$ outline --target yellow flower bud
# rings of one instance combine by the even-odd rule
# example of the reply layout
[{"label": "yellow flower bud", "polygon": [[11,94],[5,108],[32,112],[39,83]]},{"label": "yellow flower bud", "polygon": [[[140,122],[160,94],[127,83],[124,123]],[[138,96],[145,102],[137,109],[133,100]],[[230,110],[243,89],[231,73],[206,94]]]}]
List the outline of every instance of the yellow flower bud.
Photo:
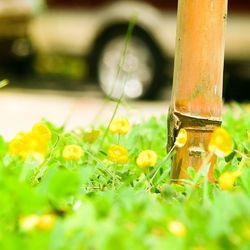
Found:
[{"label": "yellow flower bud", "polygon": [[33,127],[31,132],[25,133],[22,132],[17,134],[15,138],[9,143],[9,153],[12,155],[16,155],[21,157],[25,159],[26,157],[30,155],[35,156],[36,159],[38,155],[40,160],[42,158],[47,154],[48,147],[48,143],[51,137],[51,133],[49,129],[46,125],[41,123],[36,123]]},{"label": "yellow flower bud", "polygon": [[54,214],[45,214],[40,216],[35,214],[31,214],[31,215],[24,216],[20,218],[19,223],[21,230],[25,231],[27,232],[35,229],[46,230],[50,230],[54,226],[56,217]]},{"label": "yellow flower bud", "polygon": [[141,152],[138,156],[136,160],[136,163],[138,167],[143,168],[151,167],[155,166],[155,165],[157,161],[157,154],[152,150],[145,150]]},{"label": "yellow flower bud", "polygon": [[90,143],[92,143],[99,137],[100,133],[100,131],[98,130],[92,130],[90,131],[85,133],[84,136],[84,140]]},{"label": "yellow flower bud", "polygon": [[55,223],[55,220],[56,218],[54,214],[47,214],[40,216],[38,222],[36,226],[37,229],[44,230],[48,230],[52,229]]},{"label": "yellow flower bud", "polygon": [[115,118],[111,123],[109,129],[111,133],[116,134],[124,135],[127,134],[130,128],[130,125],[128,119],[124,118]]},{"label": "yellow flower bud", "polygon": [[27,134],[25,143],[26,143],[29,153],[33,155],[34,154],[40,154],[41,156],[45,156],[47,154],[48,146],[48,141],[47,141],[43,139],[41,141],[41,138],[32,132]]},{"label": "yellow flower bud", "polygon": [[113,162],[117,163],[124,164],[128,162],[128,151],[125,147],[118,145],[112,145],[108,150],[108,159]]},{"label": "yellow flower bud", "polygon": [[171,221],[170,221],[168,225],[168,230],[174,235],[178,237],[184,237],[186,234],[186,227],[182,222],[175,220]]},{"label": "yellow flower bud", "polygon": [[26,231],[30,231],[36,228],[37,225],[39,221],[39,216],[37,215],[32,214],[32,215],[25,216],[20,218],[19,223],[21,230]]},{"label": "yellow flower bud", "polygon": [[218,182],[219,185],[222,190],[230,190],[232,189],[237,178],[238,177],[241,175],[241,171],[239,170],[232,172],[225,172],[219,177]]},{"label": "yellow flower bud", "polygon": [[233,142],[230,136],[227,131],[223,128],[219,127],[220,128],[216,128],[212,134],[208,147],[209,152],[212,153],[213,153],[219,157],[225,157],[229,155],[232,152],[233,148]]},{"label": "yellow flower bud", "polygon": [[26,141],[26,140],[29,135],[29,133],[24,132],[20,132],[17,134],[16,135],[14,139],[18,139],[21,140]]},{"label": "yellow flower bud", "polygon": [[180,129],[178,134],[176,138],[175,145],[176,147],[181,148],[186,144],[187,140],[187,132],[186,130],[182,128],[183,129]]},{"label": "yellow flower bud", "polygon": [[83,153],[83,151],[81,147],[77,145],[73,144],[65,146],[62,153],[62,157],[66,160],[78,160],[82,157]]},{"label": "yellow flower bud", "polygon": [[25,145],[23,141],[18,139],[12,139],[14,140],[10,141],[9,146],[9,152],[11,155],[22,156],[25,151],[24,152]]},{"label": "yellow flower bud", "polygon": [[9,143],[9,148],[8,150],[10,155],[15,156],[19,156],[23,158],[24,160],[27,156],[28,152],[28,147],[26,142],[28,135],[29,134],[25,133],[21,132],[16,135],[14,139],[12,139]]},{"label": "yellow flower bud", "polygon": [[32,133],[33,135],[41,140],[48,141],[51,139],[51,133],[50,129],[44,124],[42,123],[39,123],[35,124],[32,128]]}]

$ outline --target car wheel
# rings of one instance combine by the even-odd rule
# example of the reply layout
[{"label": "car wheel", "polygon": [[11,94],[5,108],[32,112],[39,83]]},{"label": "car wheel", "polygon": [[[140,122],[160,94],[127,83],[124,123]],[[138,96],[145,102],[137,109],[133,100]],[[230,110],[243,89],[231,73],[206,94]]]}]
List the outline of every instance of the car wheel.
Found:
[{"label": "car wheel", "polygon": [[126,41],[125,36],[126,30],[118,29],[108,33],[103,39],[100,39],[100,44],[96,58],[96,70],[97,80],[104,93],[109,97],[113,99],[119,99],[123,97],[130,99],[147,98],[155,98],[162,84],[163,77],[162,72],[163,65],[161,55],[149,36],[145,33],[141,31],[135,30],[128,42],[128,46],[125,45]]}]

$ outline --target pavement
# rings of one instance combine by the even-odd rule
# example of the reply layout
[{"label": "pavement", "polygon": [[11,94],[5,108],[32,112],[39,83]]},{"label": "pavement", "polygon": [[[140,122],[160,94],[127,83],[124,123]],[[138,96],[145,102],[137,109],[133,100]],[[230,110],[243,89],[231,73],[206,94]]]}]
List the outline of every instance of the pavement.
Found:
[{"label": "pavement", "polygon": [[[66,127],[68,131],[80,127],[85,127],[98,126],[98,124],[108,123],[111,118],[116,106],[116,102],[110,101],[104,98],[101,93],[94,91],[69,91],[35,90],[16,88],[10,88],[7,87],[0,90],[0,112],[1,116],[0,133],[6,140],[9,140],[15,136],[15,134],[21,131],[29,131],[33,124],[44,118],[52,122],[57,125],[63,125],[67,120]],[[127,102],[120,105],[118,109],[117,116],[128,117],[132,123],[141,121],[150,117],[151,116],[160,116],[167,113],[169,102],[166,98],[166,100],[154,101],[149,102],[141,101]]]}]

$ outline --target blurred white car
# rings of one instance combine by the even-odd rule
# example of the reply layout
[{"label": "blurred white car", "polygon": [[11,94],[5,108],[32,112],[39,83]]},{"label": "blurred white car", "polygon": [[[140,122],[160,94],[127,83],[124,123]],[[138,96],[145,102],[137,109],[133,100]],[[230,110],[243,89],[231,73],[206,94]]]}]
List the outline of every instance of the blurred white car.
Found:
[{"label": "blurred white car", "polygon": [[[87,58],[90,66],[89,73],[96,78],[104,92],[113,98],[119,98],[123,93],[128,98],[154,97],[164,84],[168,84],[167,76],[172,75],[172,71],[175,43],[177,0],[148,0],[140,1],[108,0],[47,0],[47,10],[41,15],[36,18],[31,27],[31,37],[34,45],[39,52],[46,53],[53,53],[83,56]],[[229,62],[235,63],[250,61],[250,0],[239,0],[237,1],[229,1],[229,14],[226,41],[225,59]],[[125,35],[128,29],[128,25],[132,17],[136,17],[136,23],[129,41],[125,56],[122,56],[126,41]]]}]

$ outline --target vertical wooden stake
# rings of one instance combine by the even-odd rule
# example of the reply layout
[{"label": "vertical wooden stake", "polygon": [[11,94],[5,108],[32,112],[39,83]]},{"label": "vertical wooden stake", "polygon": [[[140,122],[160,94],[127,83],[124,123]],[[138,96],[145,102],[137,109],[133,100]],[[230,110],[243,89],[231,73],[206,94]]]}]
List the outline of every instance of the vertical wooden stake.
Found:
[{"label": "vertical wooden stake", "polygon": [[[186,145],[182,148],[177,150],[173,160],[172,175],[173,180],[183,179],[187,178],[187,169],[189,166],[199,170],[201,165],[203,152],[206,152],[212,131],[221,124],[222,98],[223,67],[224,57],[224,38],[225,26],[227,15],[227,0],[178,0],[178,7],[176,47],[174,70],[174,76],[172,94],[168,120],[168,151],[173,146],[174,142],[180,128],[186,128],[188,137]],[[213,164],[215,159],[211,159]]]}]

